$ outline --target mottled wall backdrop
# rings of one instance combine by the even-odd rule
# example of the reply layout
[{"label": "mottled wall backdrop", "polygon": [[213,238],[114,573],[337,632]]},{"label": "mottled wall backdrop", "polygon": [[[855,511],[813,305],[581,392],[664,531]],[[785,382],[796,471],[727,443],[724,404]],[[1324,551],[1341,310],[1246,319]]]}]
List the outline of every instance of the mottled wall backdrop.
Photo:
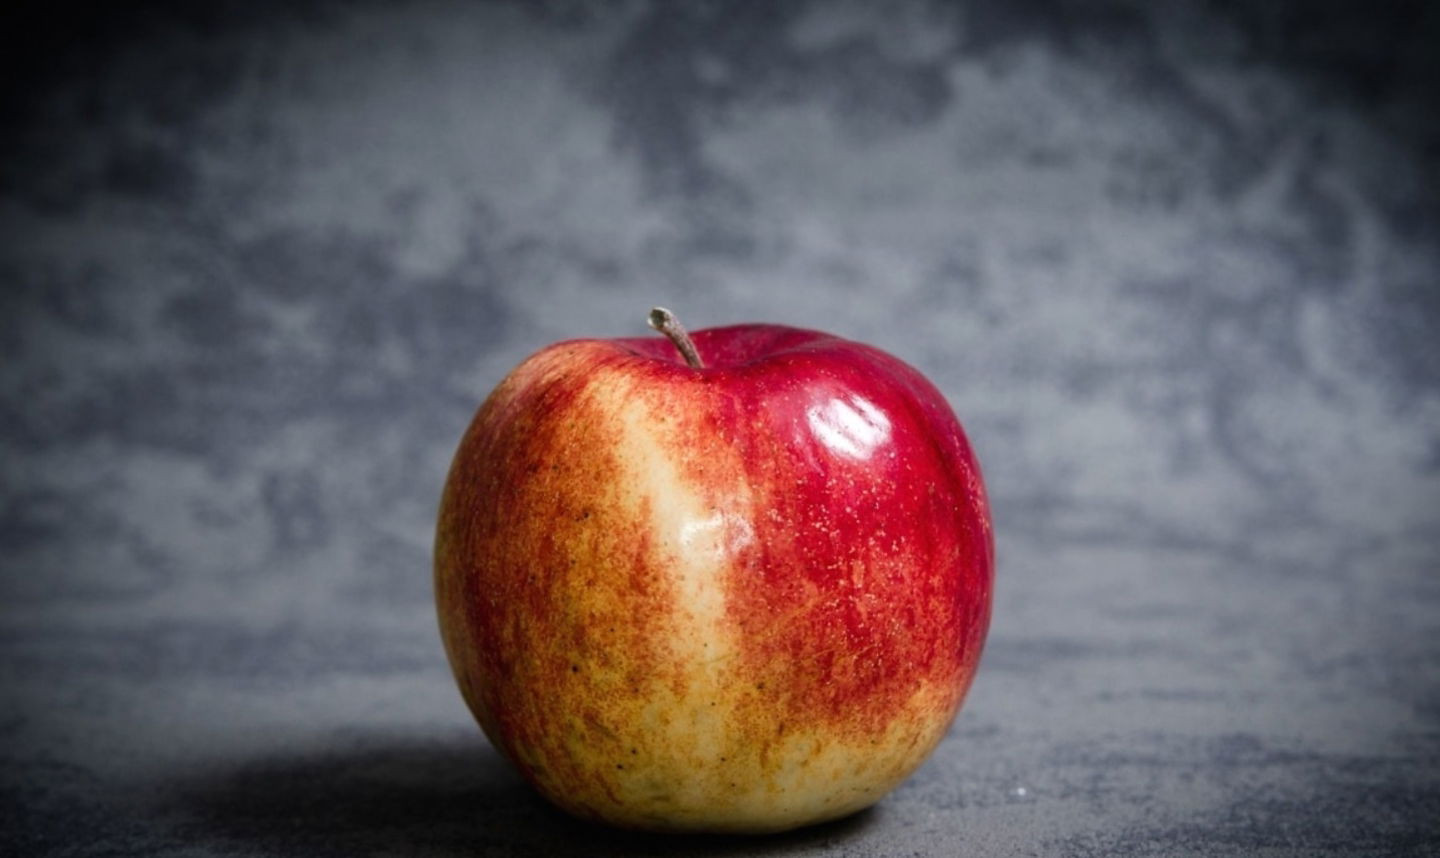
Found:
[{"label": "mottled wall backdrop", "polygon": [[[0,180],[0,850],[10,854],[583,854],[764,849],[845,854],[1306,854],[1437,847],[1440,828],[1440,7],[1424,3],[1135,3],[979,0],[968,3],[511,3],[37,6],[6,13]],[[428,545],[447,460],[474,407],[513,363],[555,338],[636,334],[657,302],[696,326],[757,320],[812,326],[873,343],[917,365],[943,388],[971,432],[992,486],[1001,561],[993,637],[970,701],[935,760],[880,809],[850,823],[763,844],[612,839],[561,820],[530,795],[486,748],[453,688],[433,624]]]}]

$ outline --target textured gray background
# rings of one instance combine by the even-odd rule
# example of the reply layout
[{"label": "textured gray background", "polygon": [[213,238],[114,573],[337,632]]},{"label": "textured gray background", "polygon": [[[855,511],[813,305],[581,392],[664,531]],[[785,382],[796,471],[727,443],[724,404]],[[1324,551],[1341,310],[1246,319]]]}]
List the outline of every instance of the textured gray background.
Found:
[{"label": "textured gray background", "polygon": [[[278,855],[781,854],[888,855],[1415,854],[1440,852],[1440,234],[1436,5],[982,2],[960,4],[297,5],[115,12],[50,6],[6,32],[0,208],[0,851],[7,855]],[[879,808],[839,824],[763,840],[639,838],[571,823],[533,797],[486,746],[452,686],[432,618],[428,552],[436,500],[453,447],[477,403],[515,362],[555,338],[640,334],[651,304],[668,304],[694,327],[759,319],[812,326],[873,343],[915,363],[944,389],[972,434],[993,492],[1000,557],[994,632],[968,704],[935,758]]]}]

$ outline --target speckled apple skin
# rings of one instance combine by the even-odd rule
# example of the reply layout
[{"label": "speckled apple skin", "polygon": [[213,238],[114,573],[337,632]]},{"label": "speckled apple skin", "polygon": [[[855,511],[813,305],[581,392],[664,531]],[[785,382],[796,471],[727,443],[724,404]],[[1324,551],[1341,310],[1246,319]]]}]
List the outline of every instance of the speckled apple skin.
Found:
[{"label": "speckled apple skin", "polygon": [[816,332],[765,324],[701,330],[692,335],[706,367],[689,368],[665,339],[576,340],[549,346],[516,367],[483,404],[459,445],[439,508],[434,579],[442,637],[462,694],[489,738],[543,795],[577,816],[644,829],[758,832],[786,829],[847,815],[879,800],[921,764],[944,736],[975,673],[990,618],[994,569],[991,521],[980,470],[961,426],[941,394],[913,368],[877,349]]}]

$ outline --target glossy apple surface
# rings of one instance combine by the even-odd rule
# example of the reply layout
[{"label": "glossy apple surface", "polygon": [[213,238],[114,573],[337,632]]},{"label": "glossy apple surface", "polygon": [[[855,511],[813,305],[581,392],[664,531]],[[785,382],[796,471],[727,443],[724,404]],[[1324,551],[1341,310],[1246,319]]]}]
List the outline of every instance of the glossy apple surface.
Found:
[{"label": "glossy apple surface", "polygon": [[546,797],[576,815],[631,828],[772,832],[846,815],[877,801],[920,765],[946,733],[976,670],[990,617],[994,556],[989,512],[979,467],[959,423],[942,395],[915,370],[880,350],[813,331],[764,324],[695,331],[692,339],[705,367],[692,369],[664,337],[567,341],[543,349],[516,368],[485,401],[460,443],[442,496],[435,551],[435,584],[442,637],[462,694],[489,738]]}]

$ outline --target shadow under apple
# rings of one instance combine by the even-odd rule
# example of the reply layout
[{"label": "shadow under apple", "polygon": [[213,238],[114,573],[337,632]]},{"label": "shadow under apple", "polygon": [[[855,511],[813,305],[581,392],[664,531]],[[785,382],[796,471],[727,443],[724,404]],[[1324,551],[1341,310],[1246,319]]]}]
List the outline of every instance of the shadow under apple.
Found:
[{"label": "shadow under apple", "polygon": [[782,834],[759,837],[651,834],[616,830],[576,820],[552,807],[522,781],[494,750],[479,740],[397,739],[350,749],[256,759],[188,782],[181,787],[182,823],[177,834],[189,846],[228,844],[264,854],[323,856],[382,854],[426,856],[501,855],[590,856],[663,854],[673,856],[775,855],[808,851],[849,841],[874,822],[878,811],[868,810],[842,820]]}]

